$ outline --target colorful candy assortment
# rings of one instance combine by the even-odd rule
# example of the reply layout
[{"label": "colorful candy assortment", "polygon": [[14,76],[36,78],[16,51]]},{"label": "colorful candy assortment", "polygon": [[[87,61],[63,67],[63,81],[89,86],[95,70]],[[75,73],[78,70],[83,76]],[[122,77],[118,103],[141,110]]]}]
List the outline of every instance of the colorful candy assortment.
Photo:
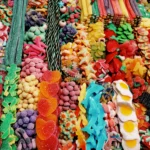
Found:
[{"label": "colorful candy assortment", "polygon": [[99,150],[103,149],[108,150],[145,150],[150,149],[150,129],[149,131],[150,107],[149,101],[150,95],[150,69],[149,65],[150,35],[149,3],[147,1],[123,0],[57,0],[53,1],[47,0],[31,0],[27,1],[11,0],[6,1],[2,0],[0,3],[0,122],[1,126],[0,131],[0,149],[5,150],[30,150],[34,149],[43,150]]}]

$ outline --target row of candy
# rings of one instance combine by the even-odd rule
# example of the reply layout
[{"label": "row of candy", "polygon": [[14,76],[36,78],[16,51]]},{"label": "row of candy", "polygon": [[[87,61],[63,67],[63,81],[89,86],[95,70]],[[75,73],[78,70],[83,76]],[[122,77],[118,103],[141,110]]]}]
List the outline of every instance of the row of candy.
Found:
[{"label": "row of candy", "polygon": [[37,109],[39,113],[38,117],[36,121],[36,134],[37,132],[36,140],[37,148],[40,150],[44,150],[51,149],[55,150],[58,149],[59,144],[58,143],[59,130],[58,129],[58,97],[57,95],[59,91],[59,84],[61,77],[61,76],[60,72],[56,71],[50,72],[52,71],[48,71],[43,74],[41,83],[40,84],[40,90],[38,102],[37,107]]},{"label": "row of candy", "polygon": [[[3,88],[4,80],[6,73],[6,71],[4,65],[3,65],[5,53],[5,49],[8,38],[9,31],[10,27],[9,27],[11,23],[12,13],[12,9],[11,9],[8,7],[7,7],[1,3],[0,6],[0,17],[1,15],[0,20],[0,67],[1,65],[0,74],[0,96],[1,94],[0,101],[0,119],[2,116],[3,110],[2,106],[3,98],[2,94]],[[0,147],[2,143],[2,141],[1,136],[0,138]],[[3,131],[0,131],[0,135],[1,133]],[[9,141],[5,140],[7,141],[6,143]],[[1,120],[0,122],[1,124]]]}]

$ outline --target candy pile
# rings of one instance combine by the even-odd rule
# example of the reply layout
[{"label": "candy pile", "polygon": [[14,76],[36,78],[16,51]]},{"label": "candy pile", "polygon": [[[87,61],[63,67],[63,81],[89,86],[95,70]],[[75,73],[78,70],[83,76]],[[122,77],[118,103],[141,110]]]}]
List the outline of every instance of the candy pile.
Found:
[{"label": "candy pile", "polygon": [[59,100],[59,108],[62,112],[63,109],[63,111],[71,109],[74,110],[78,107],[77,106],[78,102],[77,104],[78,97],[80,93],[80,89],[78,85],[74,82],[61,82],[60,87],[61,87],[59,97],[60,97]]},{"label": "candy pile", "polygon": [[132,94],[129,89],[128,85],[123,81],[122,80],[118,80],[118,81],[113,82],[113,84],[115,91],[115,95],[114,99],[116,100],[117,104],[117,114],[119,119],[120,131],[122,135],[122,145],[124,149],[140,149],[140,137],[138,131],[137,117],[136,116],[135,110],[132,103]]},{"label": "candy pile", "polygon": [[15,128],[15,133],[18,137],[19,139],[17,149],[22,150],[20,149],[25,149],[29,148],[30,149],[34,149],[36,148],[35,137],[36,134],[35,129],[35,123],[37,116],[37,111],[34,111],[31,109],[27,110],[25,110],[17,113],[17,121],[13,126],[14,130]]},{"label": "candy pile", "polygon": [[37,135],[36,139],[36,143],[39,150],[54,149],[58,149],[58,135],[59,133],[57,125],[57,117],[58,119],[57,112],[58,111],[57,109],[58,103],[57,96],[59,89],[59,84],[58,86],[61,76],[59,71],[50,72],[52,71],[48,71],[43,74],[42,81],[40,84],[40,91],[38,103],[37,107],[38,109],[39,115],[36,121],[36,131]]},{"label": "candy pile", "polygon": [[[85,98],[82,102],[82,103],[85,108],[87,112],[87,121],[88,121],[87,125],[83,128],[82,127],[82,131],[87,132],[89,136],[87,140],[86,138],[86,147],[87,149],[91,149],[93,148],[97,150],[102,149],[107,139],[107,134],[105,128],[106,124],[103,118],[104,116],[104,110],[102,106],[99,101],[99,100],[101,97],[101,92],[103,89],[104,88],[100,85],[93,83],[91,83],[87,89],[87,93]],[[92,139],[94,140],[91,140]]]},{"label": "candy pile", "polygon": [[17,108],[21,111],[23,111],[25,109],[32,109],[36,110],[37,108],[38,97],[39,91],[39,82],[34,75],[29,75],[31,76],[26,76],[23,80],[22,78],[19,82],[17,95],[18,93],[20,100],[17,106]]},{"label": "candy pile", "polygon": [[4,82],[4,86],[2,96],[3,100],[2,102],[3,110],[3,114],[1,117],[1,126],[0,131],[2,140],[3,140],[2,144],[1,149],[12,149],[12,148],[16,149],[15,143],[17,140],[16,136],[14,135],[14,131],[11,125],[16,122],[16,106],[19,100],[17,93],[17,87],[19,76],[20,68],[16,67],[18,66],[14,64],[6,68],[7,74],[5,77]]},{"label": "candy pile", "polygon": [[27,30],[32,26],[42,26],[46,21],[46,19],[40,14],[42,13],[32,10],[31,10],[26,13],[25,28]]},{"label": "candy pile", "polygon": [[45,32],[47,28],[47,26],[44,22],[43,26],[31,26],[27,32],[26,31],[25,37],[25,41],[28,43],[32,43],[32,42],[38,35],[40,37],[43,42],[45,42],[45,36],[46,32]]},{"label": "candy pile", "polygon": [[75,112],[72,110],[68,110],[64,112],[61,112],[59,121],[60,127],[59,125],[60,129],[60,133],[59,138],[67,141],[69,140],[73,141],[76,130],[75,126],[76,124],[77,119],[76,118]]},{"label": "candy pile", "polygon": [[30,75],[33,75],[37,78],[35,79],[40,79],[45,71],[47,71],[47,63],[45,63],[42,59],[34,57],[35,58],[27,58],[22,62],[22,66],[21,77],[23,77],[23,78]]}]

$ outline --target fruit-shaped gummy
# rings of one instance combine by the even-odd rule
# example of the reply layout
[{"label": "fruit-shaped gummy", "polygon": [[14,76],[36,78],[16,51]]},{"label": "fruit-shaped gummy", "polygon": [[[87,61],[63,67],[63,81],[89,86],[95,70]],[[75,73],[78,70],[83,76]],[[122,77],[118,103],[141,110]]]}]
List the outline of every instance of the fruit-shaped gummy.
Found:
[{"label": "fruit-shaped gummy", "polygon": [[57,106],[57,99],[54,98],[46,99],[43,98],[39,100],[38,103],[37,107],[39,112],[42,116],[48,116],[56,110]]},{"label": "fruit-shaped gummy", "polygon": [[58,71],[48,71],[44,72],[44,73],[42,77],[42,81],[46,81],[50,83],[55,83],[60,81],[61,77],[61,73]]},{"label": "fruit-shaped gummy", "polygon": [[57,136],[53,135],[51,137],[46,140],[42,140],[37,136],[36,138],[36,142],[38,150],[57,150],[58,148],[58,140]]},{"label": "fruit-shaped gummy", "polygon": [[48,82],[44,81],[40,83],[40,91],[44,96],[48,98],[51,97],[55,97],[57,94],[59,90],[59,85],[56,83],[49,84]]},{"label": "fruit-shaped gummy", "polygon": [[44,121],[43,119],[39,118],[37,118],[36,123],[36,132],[38,136],[41,140],[46,140],[52,136],[52,135],[55,131],[56,127],[56,123],[53,121],[52,120],[48,121]]}]

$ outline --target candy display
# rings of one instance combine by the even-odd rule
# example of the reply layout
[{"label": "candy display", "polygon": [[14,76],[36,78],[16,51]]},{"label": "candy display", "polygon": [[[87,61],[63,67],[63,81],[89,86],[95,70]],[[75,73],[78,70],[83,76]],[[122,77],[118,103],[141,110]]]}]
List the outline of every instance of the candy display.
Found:
[{"label": "candy display", "polygon": [[150,84],[150,15],[150,0],[26,0],[22,1],[18,0],[0,0],[0,150],[101,150],[150,150]]}]

